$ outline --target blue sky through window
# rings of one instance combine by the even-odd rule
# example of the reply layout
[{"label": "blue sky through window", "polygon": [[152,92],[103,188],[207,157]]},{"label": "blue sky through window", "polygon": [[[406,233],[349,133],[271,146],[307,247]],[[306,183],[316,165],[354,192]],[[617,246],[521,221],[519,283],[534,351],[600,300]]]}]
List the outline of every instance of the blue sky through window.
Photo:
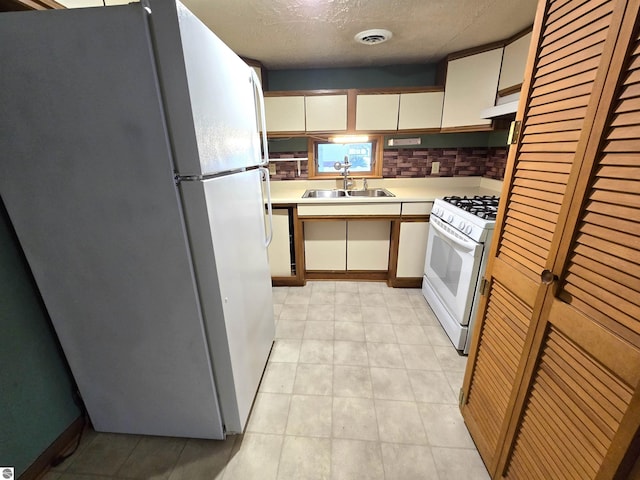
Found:
[{"label": "blue sky through window", "polygon": [[350,143],[346,144],[326,143],[318,143],[317,158],[318,173],[336,173],[334,166],[335,162],[343,162],[346,155],[351,163],[350,172],[370,172],[372,169],[372,158],[373,142],[365,142],[363,143]]}]

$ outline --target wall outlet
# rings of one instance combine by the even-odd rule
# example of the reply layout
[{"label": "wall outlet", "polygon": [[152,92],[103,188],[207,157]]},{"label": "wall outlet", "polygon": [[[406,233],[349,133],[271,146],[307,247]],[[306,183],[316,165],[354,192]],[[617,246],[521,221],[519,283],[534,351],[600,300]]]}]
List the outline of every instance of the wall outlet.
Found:
[{"label": "wall outlet", "polygon": [[432,167],[431,174],[438,174],[440,170],[440,162],[432,162]]},{"label": "wall outlet", "polygon": [[274,163],[270,163],[272,164],[269,164],[269,171],[270,175],[275,175],[276,173],[276,165]]}]

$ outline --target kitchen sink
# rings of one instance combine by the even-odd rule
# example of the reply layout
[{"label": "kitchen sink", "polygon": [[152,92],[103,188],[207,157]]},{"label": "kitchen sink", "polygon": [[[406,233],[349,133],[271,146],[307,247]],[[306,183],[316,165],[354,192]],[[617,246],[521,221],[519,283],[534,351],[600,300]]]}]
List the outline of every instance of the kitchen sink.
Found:
[{"label": "kitchen sink", "polygon": [[346,191],[342,190],[308,190],[303,194],[302,198],[332,198],[345,197],[347,196]]},{"label": "kitchen sink", "polygon": [[347,192],[349,197],[393,197],[393,194],[387,190],[382,188],[371,188],[373,189],[361,190],[355,190]]},{"label": "kitchen sink", "polygon": [[351,190],[347,191],[343,190],[328,190],[314,189],[305,191],[302,198],[320,198],[363,197],[393,197],[394,195],[386,189],[380,188],[371,188],[373,189],[361,190]]}]

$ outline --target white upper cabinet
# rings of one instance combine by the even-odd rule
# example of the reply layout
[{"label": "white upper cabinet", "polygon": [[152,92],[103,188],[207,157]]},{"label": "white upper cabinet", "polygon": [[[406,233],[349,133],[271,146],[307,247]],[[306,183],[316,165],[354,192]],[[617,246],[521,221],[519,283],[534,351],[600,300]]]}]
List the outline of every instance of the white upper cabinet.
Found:
[{"label": "white upper cabinet", "polygon": [[265,112],[267,132],[305,132],[305,96],[279,96],[277,97],[265,97]]},{"label": "white upper cabinet", "polygon": [[437,91],[433,92],[407,93],[401,93],[400,98],[398,124],[398,130],[415,129],[440,128],[441,124],[444,95],[444,91]]},{"label": "white upper cabinet", "polygon": [[532,33],[530,33],[505,46],[498,87],[498,91],[510,87],[520,85],[524,79],[524,73],[531,41]]},{"label": "white upper cabinet", "polygon": [[356,109],[356,130],[363,131],[390,130],[396,130],[398,127],[398,117],[400,98],[400,94],[361,94],[357,96]]},{"label": "white upper cabinet", "polygon": [[306,96],[305,99],[306,121],[306,131],[345,131],[347,128],[347,94],[340,95],[328,95]]},{"label": "white upper cabinet", "polygon": [[502,47],[449,61],[447,69],[442,120],[442,128],[489,125],[491,120],[481,118],[481,111],[487,107],[494,105],[497,91],[503,51]]}]

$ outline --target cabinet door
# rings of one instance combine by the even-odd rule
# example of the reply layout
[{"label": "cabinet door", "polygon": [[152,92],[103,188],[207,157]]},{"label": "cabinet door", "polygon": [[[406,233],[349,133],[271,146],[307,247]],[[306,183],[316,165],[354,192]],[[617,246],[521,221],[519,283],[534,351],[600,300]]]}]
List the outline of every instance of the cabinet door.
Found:
[{"label": "cabinet door", "polygon": [[265,104],[266,124],[268,132],[292,132],[296,131],[305,132],[305,113],[304,96],[283,96],[281,97],[265,97]]},{"label": "cabinet door", "polygon": [[503,48],[496,49],[468,56],[453,60],[448,63],[442,120],[442,128],[471,126],[490,125],[492,120],[481,118],[481,110],[494,105],[496,96]]},{"label": "cabinet door", "polygon": [[500,74],[498,90],[500,90],[522,84],[524,77],[525,68],[532,36],[533,34],[529,33],[511,43],[504,48],[504,52]]},{"label": "cabinet door", "polygon": [[529,61],[523,91],[527,96],[518,113],[524,134],[509,155],[509,165],[486,276],[489,282],[489,294],[482,298],[464,383],[461,407],[467,425],[493,478],[624,478],[624,465],[632,454],[630,447],[640,428],[640,276],[638,272],[640,253],[640,172],[637,167],[638,153],[640,42],[637,37],[639,0],[571,0],[564,2],[540,1],[532,38],[537,51]]},{"label": "cabinet door", "polygon": [[443,103],[444,99],[444,90],[437,92],[404,93],[400,94],[400,102],[398,122],[398,130],[415,129],[440,128],[441,124]]},{"label": "cabinet door", "polygon": [[307,131],[339,131],[347,129],[347,95],[320,95],[318,96],[309,96],[305,97],[306,118],[306,127]]},{"label": "cabinet door", "polygon": [[347,221],[306,221],[304,225],[305,261],[305,266],[306,270],[319,271],[342,271],[346,270],[346,260],[347,256],[346,247],[346,236]]},{"label": "cabinet door", "polygon": [[390,221],[349,221],[347,232],[347,270],[363,270],[384,271],[388,270],[390,240]]},{"label": "cabinet door", "polygon": [[356,106],[356,130],[368,131],[385,130],[397,130],[398,126],[399,94],[373,94],[371,95],[358,95]]},{"label": "cabinet door", "polygon": [[272,217],[273,231],[273,237],[268,249],[268,255],[270,268],[272,277],[285,276],[291,276],[291,259],[290,240],[289,213],[289,209],[278,209],[274,208]]},{"label": "cabinet door", "polygon": [[398,253],[396,276],[399,278],[404,277],[422,277],[424,273],[424,268],[429,225],[428,221],[417,221],[415,222],[402,222],[400,226],[400,231]]}]

